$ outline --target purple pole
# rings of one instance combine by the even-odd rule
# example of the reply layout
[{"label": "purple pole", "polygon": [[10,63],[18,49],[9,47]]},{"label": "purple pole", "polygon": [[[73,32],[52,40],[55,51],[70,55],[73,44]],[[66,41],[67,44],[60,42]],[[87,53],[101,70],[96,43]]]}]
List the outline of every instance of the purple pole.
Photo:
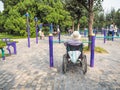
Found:
[{"label": "purple pole", "polygon": [[30,32],[29,27],[27,31],[28,31],[28,46],[30,49]]},{"label": "purple pole", "polygon": [[60,42],[60,31],[58,34],[59,44]]},{"label": "purple pole", "polygon": [[37,23],[38,19],[36,16],[34,19],[35,20],[36,32],[36,44],[38,44],[38,27]]},{"label": "purple pole", "polygon": [[93,34],[91,37],[91,52],[90,63],[90,67],[94,67],[94,54],[95,42],[95,36]]},{"label": "purple pole", "polygon": [[112,32],[112,41],[114,41],[114,29]]},{"label": "purple pole", "polygon": [[52,32],[53,34],[53,27],[51,23],[50,27],[50,31],[48,32],[50,32],[49,37],[49,51],[50,63],[50,67],[53,67],[54,66],[53,61],[53,37]]},{"label": "purple pole", "polygon": [[104,44],[106,41],[106,30],[104,30]]},{"label": "purple pole", "polygon": [[53,67],[54,66],[53,61],[53,35],[51,34],[49,34],[49,50],[50,62],[50,67]]},{"label": "purple pole", "polygon": [[30,49],[30,30],[28,18],[29,15],[27,11],[26,15],[27,17],[27,27],[28,39],[28,46]]},{"label": "purple pole", "polygon": [[7,50],[8,50],[10,55],[11,55],[11,51],[9,47],[9,46],[8,44]]},{"label": "purple pole", "polygon": [[14,52],[14,54],[17,54],[16,46],[16,42],[13,42]]},{"label": "purple pole", "polygon": [[36,25],[36,44],[38,44],[38,29]]}]

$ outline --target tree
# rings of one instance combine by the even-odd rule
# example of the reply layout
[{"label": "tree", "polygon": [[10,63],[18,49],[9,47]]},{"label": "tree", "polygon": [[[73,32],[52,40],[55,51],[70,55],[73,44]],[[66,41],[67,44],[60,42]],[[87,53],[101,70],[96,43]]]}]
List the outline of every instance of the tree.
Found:
[{"label": "tree", "polygon": [[79,1],[73,0],[66,0],[66,5],[65,6],[66,8],[70,13],[72,17],[73,23],[73,27],[72,25],[74,31],[74,23],[76,20],[77,25],[77,29],[79,32],[80,22],[81,17],[85,15],[85,8],[79,3],[77,2]]},{"label": "tree", "polygon": [[[101,3],[103,0],[76,0],[83,5],[85,7],[89,14],[89,18],[88,22],[89,26],[88,24],[89,28],[88,26],[89,31],[88,29],[89,36],[88,34],[89,40],[90,42],[91,38],[90,37],[93,33],[93,26],[92,28],[93,24],[94,16],[94,11],[98,10],[102,10],[101,6],[102,8]],[[90,43],[88,46],[90,47]]]},{"label": "tree", "polygon": [[[25,15],[27,11],[28,12],[30,17],[29,16],[30,26],[30,30],[31,36],[35,36],[35,26],[34,17],[38,17],[38,22],[41,23],[52,23],[56,25],[59,25],[64,28],[64,27],[69,26],[70,26],[71,22],[71,17],[68,11],[64,10],[63,3],[62,4],[61,0],[0,0],[4,3],[5,7],[3,13],[1,13],[0,18],[5,19],[0,21],[0,29],[3,29],[0,31],[8,32],[9,34],[18,35],[26,36],[26,19]],[[47,30],[46,32],[48,32]]]}]

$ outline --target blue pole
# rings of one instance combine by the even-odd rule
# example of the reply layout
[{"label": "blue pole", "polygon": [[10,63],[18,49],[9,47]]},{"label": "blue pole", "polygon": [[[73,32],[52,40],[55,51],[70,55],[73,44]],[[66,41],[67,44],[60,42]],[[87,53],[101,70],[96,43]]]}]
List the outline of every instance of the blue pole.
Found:
[{"label": "blue pole", "polygon": [[27,19],[27,27],[28,39],[28,46],[30,49],[30,28],[28,19],[29,15],[27,11],[26,15]]},{"label": "blue pole", "polygon": [[38,19],[36,16],[34,19],[35,20],[36,32],[36,44],[38,44],[38,27],[37,23]]},{"label": "blue pole", "polygon": [[104,30],[104,44],[106,41],[106,30]]},{"label": "blue pole", "polygon": [[52,36],[53,27],[51,23],[50,28],[49,41],[49,51],[50,63],[50,67],[53,67],[54,66],[53,59],[53,34]]},{"label": "blue pole", "polygon": [[94,67],[94,55],[95,43],[95,35],[92,35],[91,38],[91,52],[90,63],[90,67]]},{"label": "blue pole", "polygon": [[112,41],[114,41],[114,29],[112,32]]},{"label": "blue pole", "polygon": [[61,42],[60,35],[60,31],[58,34],[59,38],[58,36],[59,42],[60,44]]}]

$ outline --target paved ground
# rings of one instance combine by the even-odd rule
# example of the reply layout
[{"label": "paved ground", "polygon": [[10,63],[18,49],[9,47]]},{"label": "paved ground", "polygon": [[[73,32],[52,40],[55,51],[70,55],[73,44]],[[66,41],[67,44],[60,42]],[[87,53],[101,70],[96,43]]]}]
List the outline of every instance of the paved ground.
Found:
[{"label": "paved ground", "polygon": [[39,40],[39,44],[35,44],[35,39],[31,39],[31,46],[29,49],[27,46],[27,39],[23,39],[17,40],[20,42],[18,43],[17,44],[17,55],[11,55],[10,57],[6,57],[6,61],[1,60],[0,63],[0,90],[120,90],[120,44],[120,40],[119,39],[114,41],[115,42],[109,41],[105,44],[104,45],[103,40],[96,40],[96,46],[100,46],[106,49],[109,53],[107,54],[95,54],[95,64],[94,68],[90,68],[89,66],[90,62],[90,54],[85,54],[87,55],[88,71],[86,75],[81,74],[81,68],[77,67],[71,67],[69,71],[65,74],[62,74],[62,67],[61,69],[62,61],[62,57],[65,52],[65,48],[63,44],[54,43],[54,68],[50,68],[49,65],[49,51],[48,40],[47,38],[44,40]]}]

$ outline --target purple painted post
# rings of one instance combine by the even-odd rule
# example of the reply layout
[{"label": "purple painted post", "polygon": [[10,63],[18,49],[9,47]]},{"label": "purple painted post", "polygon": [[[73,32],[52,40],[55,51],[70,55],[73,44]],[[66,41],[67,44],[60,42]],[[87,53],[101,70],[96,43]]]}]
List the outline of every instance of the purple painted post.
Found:
[{"label": "purple painted post", "polygon": [[91,52],[90,63],[90,67],[94,67],[94,54],[95,42],[95,35],[92,35],[91,38]]},{"label": "purple painted post", "polygon": [[114,41],[114,29],[112,32],[112,41]]},{"label": "purple painted post", "polygon": [[50,63],[50,67],[54,67],[53,58],[53,37],[52,33],[53,31],[53,27],[51,23],[50,28],[49,41],[49,51]]},{"label": "purple painted post", "polygon": [[104,30],[104,44],[106,41],[106,30]]},{"label": "purple painted post", "polygon": [[60,40],[61,42],[60,37],[60,31],[58,34],[59,43],[61,43]]},{"label": "purple painted post", "polygon": [[36,25],[36,44],[38,44],[38,29]]},{"label": "purple painted post", "polygon": [[14,54],[17,54],[16,46],[16,42],[13,42]]},{"label": "purple painted post", "polygon": [[36,44],[38,44],[38,27],[37,23],[38,19],[36,16],[34,19],[35,20],[36,32]]},{"label": "purple painted post", "polygon": [[9,47],[11,45],[8,45],[7,50],[8,50],[10,55],[11,55],[11,51]]},{"label": "purple painted post", "polygon": [[53,67],[54,66],[53,61],[53,38],[52,34],[49,34],[49,49],[50,61],[50,67]]},{"label": "purple painted post", "polygon": [[28,17],[29,17],[28,11],[26,14],[27,20],[26,19],[27,24],[27,28],[28,38],[28,46],[30,49],[30,29]]},{"label": "purple painted post", "polygon": [[16,46],[16,42],[8,42],[7,45],[8,46],[7,49],[8,50],[10,55],[11,55],[11,51],[9,47],[12,46],[14,49],[14,54],[17,54]]}]

